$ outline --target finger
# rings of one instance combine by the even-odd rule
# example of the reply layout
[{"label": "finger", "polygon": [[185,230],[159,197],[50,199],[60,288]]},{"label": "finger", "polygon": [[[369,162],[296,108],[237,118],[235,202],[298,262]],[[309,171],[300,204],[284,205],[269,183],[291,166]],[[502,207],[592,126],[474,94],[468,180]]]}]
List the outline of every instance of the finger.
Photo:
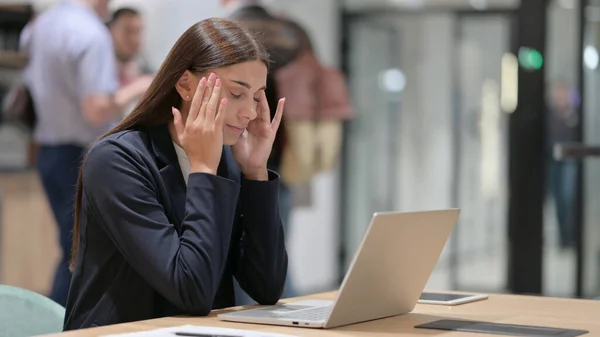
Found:
[{"label": "finger", "polygon": [[277,130],[279,127],[282,119],[284,108],[286,98],[281,98],[278,103],[276,113],[272,122],[271,125],[274,130]]},{"label": "finger", "polygon": [[207,80],[206,87],[204,94],[202,98],[201,103],[199,114],[199,116],[203,117],[203,119],[206,118],[206,113],[209,101],[211,97],[215,82],[216,76],[214,73],[211,73]]},{"label": "finger", "polygon": [[205,90],[207,80],[206,77],[202,77],[197,87],[193,97],[189,113],[188,114],[187,121],[194,121],[198,117],[201,105]]},{"label": "finger", "polygon": [[207,105],[206,114],[206,120],[210,121],[214,120],[220,107],[219,103],[221,96],[221,80],[218,78],[216,78],[214,87],[211,94],[210,99]]},{"label": "finger", "polygon": [[227,103],[228,103],[226,98],[220,99],[220,103],[218,107],[218,112],[215,119],[215,126],[221,128],[223,127],[225,117],[227,108]]},{"label": "finger", "polygon": [[177,109],[173,107],[172,108],[172,113],[174,117],[174,124],[176,132],[178,136],[184,133],[184,126],[182,121],[182,117],[180,111]]},{"label": "finger", "polygon": [[270,111],[267,100],[266,101],[266,96],[264,91],[262,91],[259,98],[260,110],[258,118],[270,123],[271,122]]}]

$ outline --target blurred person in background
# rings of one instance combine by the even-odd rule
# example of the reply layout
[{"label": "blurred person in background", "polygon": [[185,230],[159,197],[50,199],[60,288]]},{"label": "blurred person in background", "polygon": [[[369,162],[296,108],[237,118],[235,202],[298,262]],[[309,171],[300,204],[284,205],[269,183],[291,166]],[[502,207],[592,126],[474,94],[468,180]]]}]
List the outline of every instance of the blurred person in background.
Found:
[{"label": "blurred person in background", "polygon": [[577,171],[577,167],[575,162],[571,160],[556,160],[553,156],[553,148],[555,144],[559,143],[576,141],[576,130],[579,120],[575,106],[573,93],[570,87],[563,81],[557,81],[552,87],[547,121],[548,123],[548,163],[547,168],[549,193],[553,196],[559,229],[559,233],[560,247],[565,248],[574,247],[574,234],[573,211],[575,204],[575,196]]},{"label": "blurred person in background", "polygon": [[[256,33],[269,52],[271,65],[267,80],[266,97],[273,112],[279,97],[286,97],[286,110],[269,161],[269,168],[280,173],[282,180],[282,187],[280,191],[280,207],[285,230],[289,239],[291,210],[295,202],[310,206],[312,180],[317,173],[331,172],[337,163],[341,152],[343,121],[354,117],[344,74],[339,69],[323,64],[317,56],[308,33],[298,22],[282,15],[273,14],[266,9],[259,0],[220,0],[226,16],[241,23],[246,28]],[[291,278],[288,274],[284,297],[293,297],[298,295]],[[238,296],[239,304],[251,304],[250,299],[246,296]]]},{"label": "blurred person in background", "polygon": [[[279,97],[274,75],[281,68],[296,58],[300,53],[302,48],[312,49],[307,33],[295,23],[289,20],[273,16],[258,0],[220,0],[226,15],[231,19],[238,21],[246,27],[259,33],[257,34],[269,52],[271,67],[267,79],[266,97],[271,111],[275,111]],[[280,190],[280,210],[284,227],[289,239],[290,227],[290,215],[293,204],[292,188],[282,183]],[[279,129],[269,161],[269,168],[275,171],[280,172],[285,140],[285,123]],[[283,297],[288,298],[297,296],[290,275],[288,275]],[[248,304],[252,301],[238,289],[238,304]]]},{"label": "blurred person in background", "polygon": [[[143,20],[140,12],[133,8],[126,7],[115,10],[107,23],[114,43],[117,60],[117,65],[119,69],[119,80],[121,86],[126,86],[141,77],[150,75],[153,73],[141,56],[140,52],[142,44],[144,28]],[[135,104],[131,104],[124,112],[125,115],[130,112]]]},{"label": "blurred person in background", "polygon": [[22,45],[28,46],[29,58],[24,80],[30,90],[36,109],[37,121],[34,132],[34,138],[39,147],[36,163],[39,175],[57,224],[62,256],[56,272],[50,298],[64,306],[66,301],[71,279],[68,262],[71,250],[71,233],[73,229],[73,208],[78,169],[84,152],[88,146],[118,121],[120,111],[131,102],[144,93],[150,83],[148,79],[140,79],[120,89],[115,52],[111,36],[104,22],[108,13],[109,0],[61,0],[34,20],[22,38]]}]

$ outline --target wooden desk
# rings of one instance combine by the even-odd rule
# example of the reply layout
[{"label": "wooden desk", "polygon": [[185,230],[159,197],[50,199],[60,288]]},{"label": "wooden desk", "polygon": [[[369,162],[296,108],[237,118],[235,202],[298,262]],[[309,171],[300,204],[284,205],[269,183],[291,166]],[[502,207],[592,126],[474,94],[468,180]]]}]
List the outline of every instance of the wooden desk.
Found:
[{"label": "wooden desk", "polygon": [[[221,322],[215,316],[219,311],[213,313],[208,317],[172,317],[82,330],[52,335],[56,337],[87,337],[118,333],[134,332],[189,324],[280,333],[301,336],[395,336],[434,335],[449,334],[453,336],[474,335],[463,333],[450,333],[442,331],[414,329],[415,325],[446,318],[477,320],[504,323],[578,329],[590,330],[586,336],[600,336],[600,301],[505,295],[491,295],[488,300],[452,307],[433,305],[418,305],[413,312],[400,316],[326,330],[320,329],[294,328],[248,324]],[[333,299],[336,293],[332,292],[282,301],[287,302],[309,299]]]}]

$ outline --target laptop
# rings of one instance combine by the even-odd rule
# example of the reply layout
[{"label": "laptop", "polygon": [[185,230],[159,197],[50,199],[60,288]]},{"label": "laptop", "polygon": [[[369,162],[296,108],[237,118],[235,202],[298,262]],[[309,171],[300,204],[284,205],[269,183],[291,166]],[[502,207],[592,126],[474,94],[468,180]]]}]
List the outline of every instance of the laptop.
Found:
[{"label": "laptop", "polygon": [[331,328],[404,314],[413,310],[423,290],[454,227],[460,211],[455,209],[408,213],[390,212],[375,213],[342,283],[335,301],[300,301],[219,314],[218,319],[225,321],[316,328]]}]

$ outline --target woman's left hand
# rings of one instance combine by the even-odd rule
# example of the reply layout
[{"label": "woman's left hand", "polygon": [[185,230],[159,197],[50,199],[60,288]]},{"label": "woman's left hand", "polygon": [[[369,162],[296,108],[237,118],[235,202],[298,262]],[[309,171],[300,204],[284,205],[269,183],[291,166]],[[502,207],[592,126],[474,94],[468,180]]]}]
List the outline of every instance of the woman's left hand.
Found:
[{"label": "woman's left hand", "polygon": [[268,180],[267,162],[270,156],[273,144],[282,119],[285,97],[279,100],[276,112],[272,122],[270,116],[270,110],[263,90],[260,95],[260,99],[257,109],[257,118],[251,121],[242,135],[236,144],[232,146],[232,151],[235,158],[240,165],[244,176],[248,179],[257,180]]}]

